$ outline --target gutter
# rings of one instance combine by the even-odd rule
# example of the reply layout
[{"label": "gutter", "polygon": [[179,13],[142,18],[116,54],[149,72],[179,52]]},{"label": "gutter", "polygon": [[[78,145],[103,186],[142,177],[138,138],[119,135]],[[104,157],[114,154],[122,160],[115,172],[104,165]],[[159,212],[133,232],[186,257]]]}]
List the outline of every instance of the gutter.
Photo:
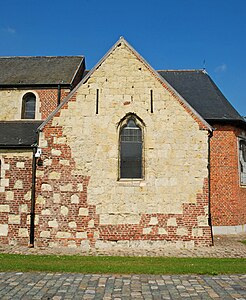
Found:
[{"label": "gutter", "polygon": [[212,227],[211,207],[211,178],[210,174],[211,170],[211,162],[210,164],[211,156],[211,139],[213,135],[213,131],[210,131],[208,135],[208,166],[207,164],[208,172],[208,225],[210,226],[212,242],[211,246],[215,245],[214,244],[213,232]]}]

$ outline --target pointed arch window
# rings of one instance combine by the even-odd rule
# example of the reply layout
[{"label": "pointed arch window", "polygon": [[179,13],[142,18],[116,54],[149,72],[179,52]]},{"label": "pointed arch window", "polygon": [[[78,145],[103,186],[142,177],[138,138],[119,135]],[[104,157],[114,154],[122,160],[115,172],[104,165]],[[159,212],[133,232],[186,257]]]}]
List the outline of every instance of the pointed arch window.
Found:
[{"label": "pointed arch window", "polygon": [[28,93],[24,95],[22,102],[22,114],[21,118],[24,119],[35,119],[36,101],[36,96],[32,93]]},{"label": "pointed arch window", "polygon": [[128,178],[139,178],[139,179],[143,178],[143,134],[142,129],[137,123],[136,118],[131,117],[126,120],[125,126],[124,124],[120,131],[120,152],[119,159],[120,161],[119,166],[120,170],[119,174],[121,179]]}]

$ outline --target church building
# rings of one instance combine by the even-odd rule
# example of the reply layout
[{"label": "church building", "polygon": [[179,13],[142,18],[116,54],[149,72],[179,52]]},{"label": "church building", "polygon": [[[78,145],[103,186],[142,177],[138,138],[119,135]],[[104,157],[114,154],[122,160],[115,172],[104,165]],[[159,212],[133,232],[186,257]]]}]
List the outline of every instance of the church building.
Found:
[{"label": "church building", "polygon": [[104,250],[108,252],[124,248],[146,251],[170,245],[187,248],[213,245],[213,234],[232,234],[246,231],[246,122],[224,96],[205,70],[154,70],[146,61],[124,38],[120,38],[98,63],[90,70],[85,70],[85,58],[81,56],[37,57],[0,57],[0,244],[51,247],[71,247],[87,253]]}]

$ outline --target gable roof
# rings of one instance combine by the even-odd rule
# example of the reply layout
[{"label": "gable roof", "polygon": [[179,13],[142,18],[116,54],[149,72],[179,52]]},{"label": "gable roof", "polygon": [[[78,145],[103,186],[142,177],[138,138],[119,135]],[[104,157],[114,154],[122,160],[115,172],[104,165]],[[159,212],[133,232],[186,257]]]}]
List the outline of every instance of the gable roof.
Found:
[{"label": "gable roof", "polygon": [[72,84],[76,74],[82,66],[84,70],[84,56],[55,56],[51,57],[45,56],[35,57],[0,57],[0,86],[5,85],[11,86],[28,85],[45,85]]},{"label": "gable roof", "polygon": [[37,143],[37,129],[43,121],[0,121],[0,148],[22,147],[30,147]]},{"label": "gable roof", "polygon": [[212,128],[198,112],[179,94],[165,79],[165,78],[158,74],[158,72],[151,67],[147,62],[123,37],[120,38],[111,48],[101,59],[90,71],[85,71],[85,75],[81,81],[76,87],[64,100],[48,117],[40,126],[37,130],[42,130],[44,127],[53,117],[69,100],[76,92],[79,87],[87,81],[90,77],[100,66],[109,56],[113,51],[123,43],[129,48],[132,52],[147,68],[155,77],[155,78],[161,82],[163,86],[167,88],[182,104],[191,114],[191,115],[195,117],[196,121],[200,122],[208,130],[212,131]]},{"label": "gable roof", "polygon": [[205,120],[210,121],[218,120],[221,121],[231,121],[231,120],[244,122],[244,118],[237,112],[215,84],[207,73],[203,70],[181,70],[183,71],[175,70],[170,71],[166,70],[162,70],[157,72],[176,89],[179,94],[189,102],[189,103]]}]

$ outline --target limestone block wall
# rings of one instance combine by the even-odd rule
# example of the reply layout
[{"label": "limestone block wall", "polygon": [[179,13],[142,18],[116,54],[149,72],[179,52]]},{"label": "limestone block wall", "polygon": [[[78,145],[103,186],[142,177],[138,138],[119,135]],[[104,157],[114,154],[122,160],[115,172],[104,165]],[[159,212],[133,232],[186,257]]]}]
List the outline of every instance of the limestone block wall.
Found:
[{"label": "limestone block wall", "polygon": [[[1,171],[0,178],[0,242],[2,243],[14,245],[18,244],[23,245],[28,245],[29,239],[30,210],[31,196],[31,182],[32,160],[32,152],[29,150],[13,151],[0,149]],[[37,223],[38,218],[36,220]]]},{"label": "limestone block wall", "polygon": [[241,185],[240,184],[240,178],[238,144],[238,137],[246,136],[246,132],[239,128],[228,125],[215,124],[213,125],[216,129],[211,140],[211,204],[212,222],[213,226],[227,226],[246,225],[246,187]]},{"label": "limestone block wall", "polygon": [[[160,246],[167,242],[176,243],[180,246],[209,245],[211,241],[211,233],[208,224],[208,169],[207,171],[208,155],[207,130],[202,130],[196,119],[180,103],[168,89],[164,87],[130,49],[122,42],[94,72],[88,80],[78,88],[71,98],[46,126],[40,136],[40,146],[42,150],[43,167],[38,167],[37,207],[36,211],[39,219],[39,226],[36,230],[36,240],[39,245],[79,247],[83,249],[111,249],[126,240],[129,247],[150,247],[154,240]],[[144,178],[139,180],[119,180],[119,122],[128,113],[133,113],[143,120],[144,167]],[[150,108],[150,92],[153,96],[153,113]]]},{"label": "limestone block wall", "polygon": [[[17,120],[21,120],[22,101],[23,97],[26,93],[31,92],[36,95],[36,112],[35,119],[40,120],[45,119],[57,106],[57,89],[50,89],[0,89],[0,96],[2,105],[0,113],[0,121]],[[67,88],[66,90],[62,90],[61,95],[61,99],[65,98],[69,92]]]}]

